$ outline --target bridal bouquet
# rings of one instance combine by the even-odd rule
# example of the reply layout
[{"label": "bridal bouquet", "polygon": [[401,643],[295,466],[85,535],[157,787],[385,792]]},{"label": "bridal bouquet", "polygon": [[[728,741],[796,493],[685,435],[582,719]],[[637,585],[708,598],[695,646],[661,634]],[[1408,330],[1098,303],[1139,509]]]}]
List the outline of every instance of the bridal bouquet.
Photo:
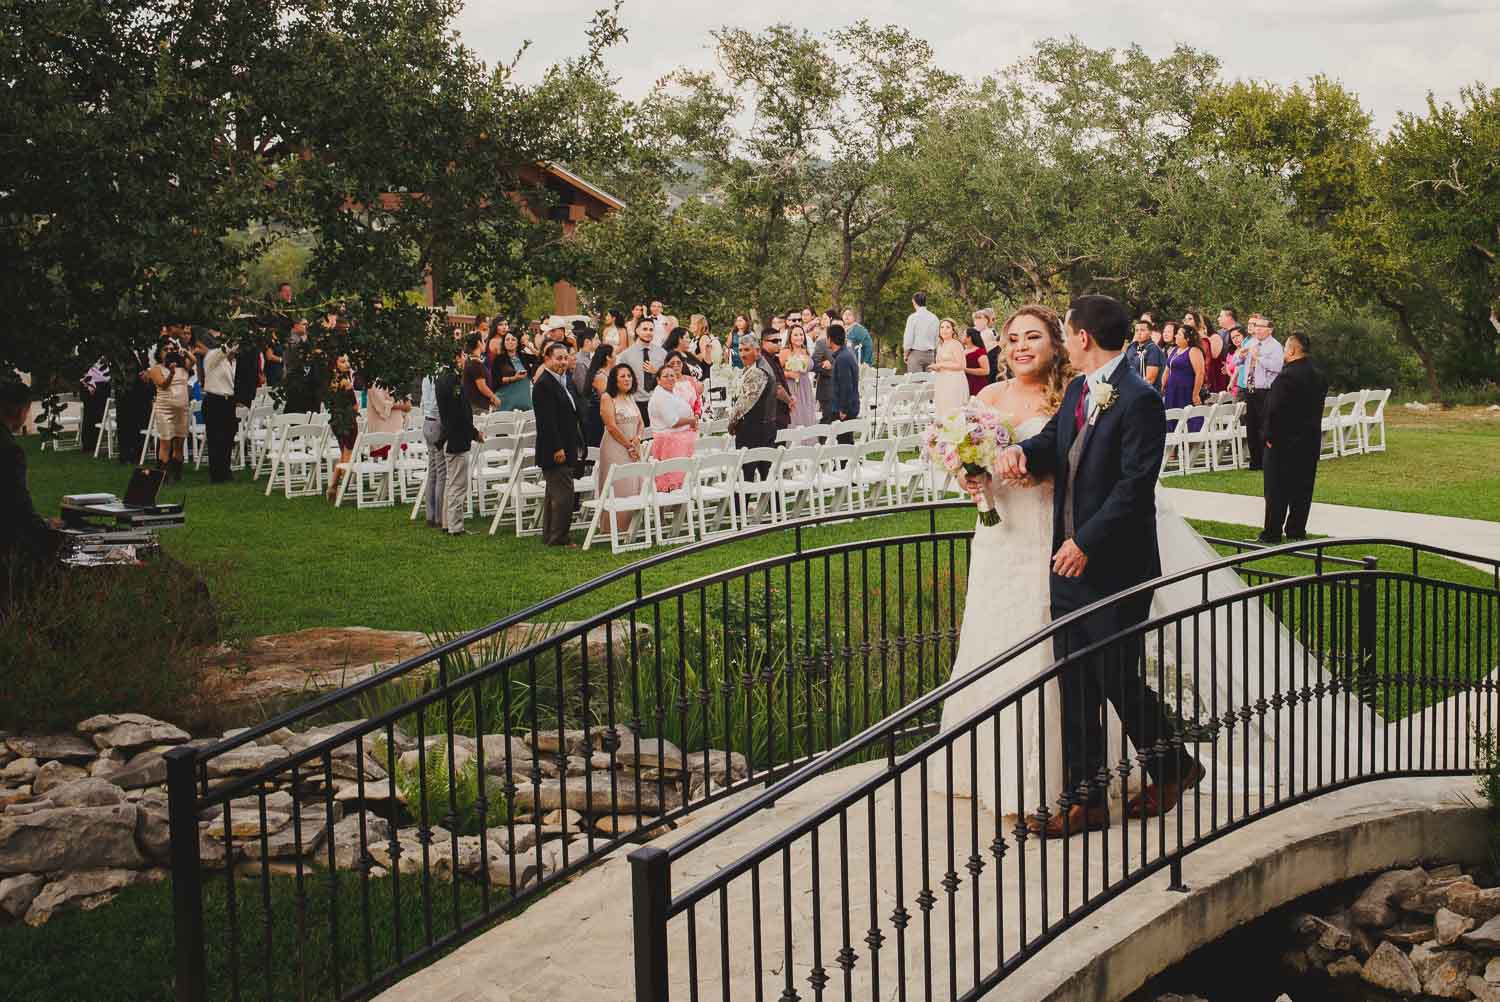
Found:
[{"label": "bridal bouquet", "polygon": [[[924,452],[929,460],[942,466],[954,476],[964,473],[974,476],[994,473],[1001,453],[1014,441],[1013,431],[993,409],[972,400],[958,411],[929,426],[924,437]],[[997,525],[1001,520],[999,514],[990,507],[987,495],[982,493],[977,498],[980,524],[987,526]]]}]

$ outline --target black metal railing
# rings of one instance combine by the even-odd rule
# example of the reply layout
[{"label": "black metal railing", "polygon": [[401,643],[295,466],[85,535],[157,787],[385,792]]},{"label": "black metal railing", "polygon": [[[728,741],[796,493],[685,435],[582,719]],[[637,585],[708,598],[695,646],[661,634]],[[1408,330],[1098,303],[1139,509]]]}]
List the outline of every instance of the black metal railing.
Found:
[{"label": "black metal railing", "polygon": [[[751,785],[768,783],[876,724],[949,678],[965,589],[973,512],[962,503],[937,503],[879,516],[832,516],[763,528],[661,554],[600,577],[218,743],[168,753],[177,996],[183,999],[365,998],[410,969],[533,900],[593,861]],[[906,715],[898,740],[912,746],[938,729],[936,705],[929,712]],[[744,556],[746,539],[760,548],[752,562],[705,573],[702,568]]]},{"label": "black metal railing", "polygon": [[[1500,563],[1390,539],[1325,540],[1245,552],[1146,585],[1060,619],[965,675],[933,689],[678,841],[632,852],[637,1002],[678,999],[981,998],[1067,928],[1152,874],[1168,869],[1173,889],[1183,888],[1183,860],[1193,851],[1259,818],[1336,789],[1381,777],[1461,774],[1475,768],[1474,736],[1494,730],[1500,638]],[[775,804],[803,815],[757,848],[729,861],[706,851]],[[903,741],[948,704],[945,727],[911,747]],[[1201,765],[1204,773],[1178,804],[1173,789]],[[1449,563],[1443,575],[1422,572],[1436,558],[1466,561],[1483,571]],[[997,695],[979,696],[994,673],[1009,670]],[[1333,549],[1386,553],[1385,559],[1335,557]],[[1303,560],[1305,573],[1286,572],[1292,557]]]}]

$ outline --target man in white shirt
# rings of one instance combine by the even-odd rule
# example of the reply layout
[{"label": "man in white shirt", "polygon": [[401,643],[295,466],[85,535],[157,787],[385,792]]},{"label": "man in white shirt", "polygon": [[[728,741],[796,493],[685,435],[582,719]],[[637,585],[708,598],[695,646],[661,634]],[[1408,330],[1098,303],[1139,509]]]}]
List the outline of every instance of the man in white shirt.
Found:
[{"label": "man in white shirt", "polygon": [[197,342],[206,350],[202,356],[203,390],[203,410],[206,448],[209,460],[210,479],[212,483],[221,483],[233,480],[231,459],[237,428],[237,418],[234,399],[235,359],[228,347],[224,345],[218,332],[199,329],[194,331]]},{"label": "man in white shirt", "polygon": [[940,324],[938,318],[926,308],[926,292],[918,292],[912,297],[913,311],[907,319],[903,337],[903,348],[907,373],[928,372],[935,359]]},{"label": "man in white shirt", "polygon": [[444,498],[447,475],[447,456],[442,444],[443,436],[441,415],[438,403],[437,374],[429,374],[422,377],[420,384],[420,396],[423,419],[423,434],[427,447],[427,470],[424,488],[424,511],[427,524],[438,529],[444,529]]},{"label": "man in white shirt", "polygon": [[1246,421],[1251,470],[1263,469],[1265,407],[1270,389],[1282,370],[1284,359],[1282,346],[1273,337],[1274,328],[1269,319],[1256,315],[1250,319],[1251,343],[1247,353],[1248,368]]}]

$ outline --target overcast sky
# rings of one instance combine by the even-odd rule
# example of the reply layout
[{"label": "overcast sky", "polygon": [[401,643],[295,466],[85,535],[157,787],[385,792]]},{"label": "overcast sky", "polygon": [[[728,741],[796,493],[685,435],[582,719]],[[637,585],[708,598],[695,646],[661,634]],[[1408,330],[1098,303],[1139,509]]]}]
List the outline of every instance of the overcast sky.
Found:
[{"label": "overcast sky", "polygon": [[[752,3],[679,0],[627,0],[621,16],[630,40],[611,53],[609,64],[626,96],[640,96],[655,79],[678,65],[710,66],[709,31],[726,23],[755,30],[780,20],[817,32],[865,18],[875,23],[898,23],[930,41],[948,68],[977,76],[1008,65],[1027,54],[1038,39],[1073,34],[1094,47],[1120,47],[1137,41],[1154,55],[1165,55],[1179,41],[1210,52],[1222,60],[1224,76],[1292,83],[1322,71],[1355,90],[1381,130],[1389,126],[1399,111],[1422,111],[1429,90],[1441,98],[1455,98],[1461,85],[1479,80],[1497,84],[1493,47],[1500,38],[1500,0],[1267,0],[1131,3],[1085,0],[1020,3],[1010,0],[866,0],[860,4],[812,3],[807,0],[760,0]],[[523,39],[533,41],[521,71],[534,78],[550,63],[581,51],[585,23],[606,0],[470,0],[458,23],[465,42],[491,64],[508,60]]]}]

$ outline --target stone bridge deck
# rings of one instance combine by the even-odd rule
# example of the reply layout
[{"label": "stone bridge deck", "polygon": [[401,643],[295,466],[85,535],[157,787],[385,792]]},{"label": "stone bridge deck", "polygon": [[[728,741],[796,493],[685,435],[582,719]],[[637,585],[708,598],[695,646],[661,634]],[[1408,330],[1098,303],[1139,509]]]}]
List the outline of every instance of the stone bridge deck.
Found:
[{"label": "stone bridge deck", "polygon": [[[1244,827],[1191,854],[1184,863],[1188,893],[1170,892],[1165,871],[1144,881],[1063,934],[1002,984],[1006,1000],[1120,999],[1151,975],[1243,922],[1314,889],[1400,863],[1425,859],[1483,860],[1483,813],[1469,803],[1473,779],[1383,779],[1322,796]],[[977,832],[971,829],[967,801],[958,801],[953,826],[953,867],[963,882],[951,896],[940,884],[949,867],[946,799],[906,783],[902,791],[905,907],[913,915],[901,949],[889,918],[897,902],[891,786],[876,796],[873,891],[868,807],[863,801],[848,813],[848,889],[841,886],[837,819],[822,828],[817,861],[803,839],[792,853],[793,988],[803,1000],[815,997],[809,985],[813,921],[820,923],[827,998],[880,999],[950,997],[950,969],[959,993],[974,986],[975,885],[963,865],[975,841],[988,864],[977,882],[979,968],[993,970],[997,954],[996,898],[1000,897],[1007,957],[1020,946],[1020,886],[1025,885],[1027,937],[1035,937],[1046,913],[1054,921],[1062,907],[1064,845],[1055,840],[1009,850],[998,872],[986,850],[995,822],[981,809]],[[442,999],[457,1002],[619,1002],[633,998],[630,866],[619,851],[592,871],[380,996],[386,1002]],[[751,879],[741,875],[727,891],[729,998],[749,999],[780,996],[785,985],[780,857],[759,866],[761,934],[758,956],[751,937]],[[874,762],[822,776],[674,866],[674,892],[681,893],[882,767]],[[718,895],[696,906],[698,998],[723,998]],[[1101,837],[1089,835],[1089,866],[1082,866],[1083,836],[1069,841],[1066,892],[1075,907],[1085,887],[1097,894],[1103,871]],[[685,915],[670,923],[673,998],[690,999]],[[1143,857],[1139,821],[1126,834],[1118,821],[1109,832],[1109,879],[1119,879],[1122,837],[1136,863]],[[850,945],[858,956],[847,983],[834,958],[844,944],[841,901],[847,889]],[[1209,797],[1183,804],[1184,837],[1211,824]],[[689,820],[655,844],[666,845],[732,808],[734,799]],[[867,943],[872,898],[884,940],[874,967]],[[930,820],[929,871],[924,881],[918,819],[925,805]],[[927,924],[914,901],[925,884],[938,896]],[[1158,823],[1149,823],[1146,859],[1159,851]],[[1176,845],[1177,814],[1165,818],[1166,845]],[[815,864],[822,884],[818,909],[809,889]],[[1221,792],[1217,814],[1227,821],[1227,799]],[[931,969],[930,996],[923,971]]]}]

